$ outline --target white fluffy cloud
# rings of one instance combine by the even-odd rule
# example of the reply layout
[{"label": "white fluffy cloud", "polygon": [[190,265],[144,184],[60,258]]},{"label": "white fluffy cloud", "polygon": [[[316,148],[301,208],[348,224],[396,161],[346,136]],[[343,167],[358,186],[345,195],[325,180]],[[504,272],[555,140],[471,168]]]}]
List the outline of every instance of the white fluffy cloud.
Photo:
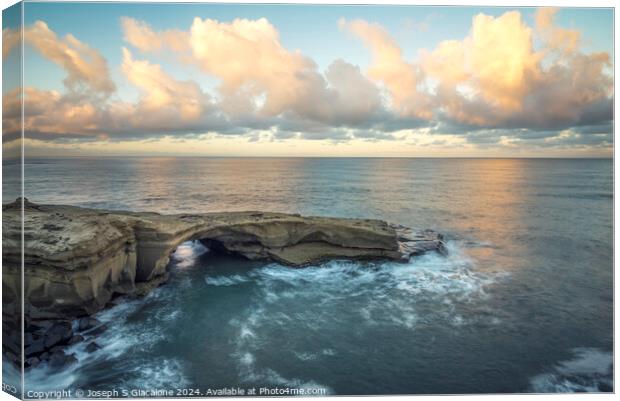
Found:
[{"label": "white fluffy cloud", "polygon": [[401,115],[417,117],[429,120],[433,118],[432,105],[432,99],[422,90],[424,85],[424,78],[422,70],[416,65],[405,61],[401,50],[385,29],[377,24],[371,24],[363,20],[348,21],[342,19],[338,22],[342,29],[347,29],[362,39],[372,52],[373,62],[368,70],[368,74],[371,78],[384,84],[390,93],[392,101],[392,107]]},{"label": "white fluffy cloud", "polygon": [[61,39],[42,21],[38,21],[24,30],[24,40],[39,51],[42,55],[60,66],[68,73],[64,82],[70,90],[81,90],[85,89],[104,94],[111,94],[115,89],[115,85],[110,76],[106,59],[96,50],[83,43],[70,34]]},{"label": "white fluffy cloud", "polygon": [[176,52],[182,62],[196,65],[205,73],[218,79],[220,83],[217,95],[219,108],[237,122],[261,119],[268,125],[270,121],[284,117],[300,120],[296,126],[307,126],[309,120],[323,125],[342,124],[361,124],[382,108],[380,93],[377,87],[361,73],[360,68],[337,59],[322,75],[314,61],[297,51],[290,51],[281,44],[278,30],[265,18],[254,20],[236,19],[231,22],[222,22],[211,19],[195,18],[188,31],[155,31],[145,22],[123,17],[122,24],[126,40],[143,53],[153,53],[165,50]]},{"label": "white fluffy cloud", "polygon": [[4,28],[2,32],[2,38],[3,58],[6,59],[14,48],[20,44],[21,38],[21,31],[8,28]]},{"label": "white fluffy cloud", "polygon": [[138,49],[144,52],[157,52],[169,48],[175,51],[185,51],[189,49],[189,35],[185,32],[178,30],[168,30],[161,32],[154,32],[150,26],[146,22],[137,20],[129,17],[122,17],[121,22],[124,35],[124,39],[129,43]]},{"label": "white fluffy cloud", "polygon": [[[563,130],[606,130],[611,123],[613,91],[609,55],[605,53],[584,54],[581,48],[580,32],[557,26],[554,19],[557,9],[543,8],[537,11],[534,26],[528,26],[518,11],[509,11],[497,17],[480,14],[473,18],[470,32],[462,39],[443,41],[433,49],[421,50],[415,59],[406,59],[402,50],[386,29],[377,24],[362,20],[339,20],[339,26],[364,43],[372,55],[371,65],[359,67],[341,59],[333,61],[323,72],[310,57],[282,45],[279,31],[266,19],[238,19],[228,22],[197,18],[185,29],[154,30],[147,22],[123,17],[120,24],[128,47],[122,49],[122,62],[118,69],[126,81],[141,93],[135,104],[118,100],[106,59],[96,50],[71,35],[60,37],[41,20],[25,29],[25,43],[66,71],[66,93],[25,88],[26,130],[36,136],[56,138],[60,136],[118,137],[209,132],[242,134],[254,130],[271,130],[277,138],[392,139],[390,132],[425,127],[432,132],[448,133],[478,140],[492,141],[497,129],[505,139],[509,129],[549,131],[551,137]],[[147,57],[168,51],[177,56],[180,63],[218,81],[217,89],[208,94],[197,82],[178,80]],[[18,126],[19,91],[5,93],[4,123],[7,131],[15,131]],[[19,32],[4,29],[3,40],[5,58],[19,41]],[[480,129],[485,135],[469,135]]]},{"label": "white fluffy cloud", "polygon": [[221,80],[221,93],[225,96],[242,93],[252,96],[264,95],[264,102],[259,109],[267,115],[278,115],[292,106],[300,106],[300,99],[316,96],[315,90],[320,90],[321,78],[316,72],[316,64],[298,52],[290,52],[280,44],[278,31],[264,18],[256,20],[237,19],[230,23],[224,23],[209,19],[195,18],[190,31],[190,41],[194,60],[204,71],[215,76]]},{"label": "white fluffy cloud", "polygon": [[581,41],[581,35],[579,31],[575,30],[561,28],[555,24],[555,16],[558,12],[558,8],[548,7],[538,8],[535,18],[536,28],[541,38],[546,42],[548,51],[558,51],[569,54],[577,51]]},{"label": "white fluffy cloud", "polygon": [[135,60],[128,49],[123,48],[123,56],[122,71],[130,82],[140,89],[143,95],[139,102],[138,106],[144,114],[144,118],[152,119],[154,115],[168,114],[172,117],[177,116],[186,121],[195,121],[200,120],[210,106],[210,99],[195,82],[182,82],[174,79],[163,71],[161,66],[142,60]]}]

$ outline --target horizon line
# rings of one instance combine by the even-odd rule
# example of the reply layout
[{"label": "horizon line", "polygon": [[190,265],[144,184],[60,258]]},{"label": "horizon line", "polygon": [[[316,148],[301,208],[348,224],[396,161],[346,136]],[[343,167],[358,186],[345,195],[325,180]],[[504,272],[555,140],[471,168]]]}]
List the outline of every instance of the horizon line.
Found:
[{"label": "horizon line", "polygon": [[29,159],[57,159],[80,158],[178,158],[217,158],[221,159],[225,158],[252,159],[285,159],[283,158],[318,159],[322,158],[329,159],[601,159],[614,160],[615,156],[513,156],[311,156],[257,156],[235,155],[169,155],[155,154],[153,155],[43,155],[19,157],[3,157],[2,160],[17,160],[22,159],[25,163]]}]

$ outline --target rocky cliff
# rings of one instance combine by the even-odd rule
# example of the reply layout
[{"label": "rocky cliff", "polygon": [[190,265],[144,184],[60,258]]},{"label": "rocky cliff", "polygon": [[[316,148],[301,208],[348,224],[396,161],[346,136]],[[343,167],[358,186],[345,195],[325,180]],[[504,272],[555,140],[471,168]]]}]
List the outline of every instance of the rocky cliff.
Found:
[{"label": "rocky cliff", "polygon": [[[169,256],[180,243],[190,240],[200,240],[213,249],[242,255],[248,258],[276,261],[285,265],[301,266],[335,258],[407,260],[410,256],[432,250],[442,250],[441,236],[431,231],[416,232],[378,220],[368,220],[301,216],[277,213],[241,212],[166,215],[89,209],[70,206],[34,204],[26,200],[24,214],[24,281],[25,317],[34,320],[78,317],[91,314],[103,308],[115,294],[142,293],[166,280]],[[10,309],[10,303],[19,299],[18,294],[11,291],[20,281],[20,254],[21,200],[3,206],[4,305]]]},{"label": "rocky cliff", "polygon": [[25,328],[24,339],[25,367],[34,367],[42,362],[59,369],[77,361],[75,354],[65,354],[65,348],[82,341],[89,341],[87,352],[98,349],[94,338],[107,327],[87,316],[104,308],[115,295],[140,295],[166,281],[169,256],[179,244],[189,240],[200,240],[213,250],[241,255],[250,259],[260,259],[297,267],[337,258],[402,260],[427,251],[444,251],[441,236],[431,231],[414,232],[406,228],[375,220],[310,217],[277,213],[245,212],[168,215],[88,209],[70,206],[33,204],[25,199],[22,219],[22,199],[3,206],[3,354],[19,367],[21,350],[21,238],[23,221],[24,283],[24,304]]}]

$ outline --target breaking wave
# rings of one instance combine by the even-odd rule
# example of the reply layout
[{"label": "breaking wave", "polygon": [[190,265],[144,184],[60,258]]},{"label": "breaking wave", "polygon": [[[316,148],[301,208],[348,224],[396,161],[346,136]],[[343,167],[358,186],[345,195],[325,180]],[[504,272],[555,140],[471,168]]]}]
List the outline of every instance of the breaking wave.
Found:
[{"label": "breaking wave", "polygon": [[419,324],[440,321],[457,327],[469,323],[459,312],[459,305],[482,301],[488,296],[486,289],[498,279],[500,275],[477,272],[473,263],[456,243],[448,243],[448,257],[431,253],[412,259],[409,263],[386,262],[378,263],[363,263],[352,261],[335,261],[299,269],[284,268],[276,263],[252,270],[244,276],[237,275],[207,279],[210,285],[232,285],[252,280],[257,288],[245,313],[230,320],[229,324],[236,330],[235,349],[231,356],[236,359],[242,380],[247,382],[302,383],[320,385],[307,378],[287,379],[260,360],[268,358],[261,352],[265,347],[270,348],[280,341],[280,333],[286,330],[287,342],[277,345],[283,356],[319,366],[330,361],[338,352],[326,345],[330,335],[338,336],[338,328],[349,325],[361,333],[381,327],[415,331]]},{"label": "breaking wave", "polygon": [[[181,244],[171,256],[172,261],[182,274],[176,274],[175,285],[155,289],[142,299],[123,299],[115,306],[94,316],[111,328],[94,339],[101,348],[92,354],[86,351],[87,341],[74,346],[66,352],[76,353],[79,363],[57,374],[42,366],[27,372],[27,380],[33,390],[80,387],[85,379],[90,385],[115,383],[116,388],[176,388],[192,384],[186,375],[185,360],[175,355],[161,355],[161,347],[169,341],[166,333],[189,319],[196,319],[195,311],[180,307],[179,294],[188,294],[200,302],[200,288],[209,293],[215,287],[229,288],[245,287],[239,292],[247,294],[247,300],[228,321],[228,328],[233,331],[226,351],[236,369],[241,383],[321,389],[327,394],[334,393],[329,379],[313,374],[313,369],[297,370],[284,369],[280,363],[274,361],[273,350],[277,350],[278,359],[296,361],[292,366],[320,367],[345,358],[358,347],[347,338],[349,328],[354,327],[358,338],[372,338],[378,330],[395,330],[406,335],[418,330],[419,325],[438,324],[459,327],[470,324],[477,314],[464,313],[461,308],[470,304],[483,302],[488,296],[487,290],[502,276],[498,273],[480,272],[458,243],[447,243],[448,256],[430,253],[411,259],[409,263],[337,261],[296,269],[273,263],[249,270],[232,272],[216,271],[206,276],[194,267],[201,268],[199,257],[209,250],[197,242]],[[114,364],[114,369],[103,368]]]},{"label": "breaking wave", "polygon": [[[154,350],[157,345],[166,340],[164,335],[159,329],[162,323],[167,323],[179,317],[180,312],[171,301],[175,295],[166,292],[166,288],[157,288],[141,299],[122,299],[114,306],[93,316],[109,327],[106,331],[94,338],[86,337],[85,341],[65,349],[66,354],[74,353],[79,362],[59,371],[54,370],[43,364],[25,373],[26,390],[47,391],[62,388],[77,388],[82,385],[81,381],[90,374],[97,377],[104,387],[108,388],[112,382],[115,388],[128,390],[146,388],[175,388],[187,383],[180,360],[161,358],[153,351],[148,358],[132,358],[128,356],[132,350],[138,349],[143,351]],[[97,351],[90,353],[85,350],[90,341],[95,341],[100,347]],[[160,306],[156,310],[143,316],[140,311],[147,308],[155,302]],[[116,369],[105,369],[111,363],[117,364]],[[140,315],[144,320],[135,323],[136,315]]]},{"label": "breaking wave", "polygon": [[241,275],[233,275],[229,276],[218,276],[214,277],[206,276],[205,281],[208,285],[217,286],[231,286],[250,281],[250,277],[245,277]]}]

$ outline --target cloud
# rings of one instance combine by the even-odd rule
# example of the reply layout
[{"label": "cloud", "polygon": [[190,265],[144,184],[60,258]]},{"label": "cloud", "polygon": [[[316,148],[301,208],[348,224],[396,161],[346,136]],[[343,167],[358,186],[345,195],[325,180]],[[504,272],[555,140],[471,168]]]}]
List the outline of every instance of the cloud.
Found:
[{"label": "cloud", "polygon": [[[317,132],[345,126],[368,130],[413,128],[425,124],[433,125],[438,120],[473,131],[492,128],[564,129],[611,118],[611,80],[603,70],[610,65],[604,54],[585,55],[578,51],[579,34],[555,25],[553,9],[539,9],[535,28],[529,27],[517,11],[507,12],[497,17],[480,14],[474,17],[469,35],[461,40],[444,41],[431,51],[421,51],[419,60],[405,60],[401,48],[382,26],[362,20],[340,20],[338,25],[363,41],[374,57],[365,74],[361,69],[342,60],[335,60],[322,75],[312,60],[297,51],[290,51],[281,46],[278,30],[264,18],[256,20],[238,19],[229,23],[195,18],[190,29],[191,55],[182,59],[197,65],[205,72],[220,79],[219,106],[234,121],[262,128],[276,125],[295,132],[310,131]],[[545,45],[539,49],[534,49],[535,36]],[[166,37],[166,30],[158,33],[150,31],[149,35]],[[543,68],[543,59],[554,56]],[[387,92],[388,103],[384,102],[383,90]]]},{"label": "cloud", "polygon": [[181,52],[189,49],[189,35],[185,32],[178,30],[167,30],[160,32],[153,31],[150,25],[145,22],[128,17],[121,17],[121,23],[125,41],[126,41],[138,49],[143,52],[158,52],[168,48]]},{"label": "cloud", "polygon": [[536,28],[540,36],[546,43],[548,47],[548,51],[557,51],[570,54],[578,50],[581,39],[581,33],[576,30],[566,29],[559,27],[555,24],[555,19],[558,9],[553,7],[542,7],[537,10],[535,17]]},{"label": "cloud", "polygon": [[[122,62],[117,67],[125,81],[139,92],[137,102],[122,101],[116,94],[116,85],[111,79],[107,60],[96,50],[69,34],[61,38],[41,20],[25,28],[26,43],[65,70],[65,92],[24,88],[26,109],[25,130],[34,138],[118,139],[209,134],[241,136],[261,141],[299,139],[330,140],[334,142],[406,140],[409,132],[424,132],[424,143],[439,146],[444,141],[482,146],[516,146],[521,143],[536,146],[609,146],[613,114],[613,81],[610,75],[611,59],[607,53],[585,53],[581,48],[581,32],[560,27],[554,19],[557,9],[544,8],[537,11],[534,26],[529,26],[518,11],[509,11],[499,16],[477,15],[472,20],[471,30],[464,38],[441,41],[434,49],[421,49],[416,58],[406,59],[400,46],[383,26],[363,20],[339,20],[339,26],[363,42],[372,56],[370,65],[361,67],[337,58],[323,70],[308,56],[283,46],[278,29],[265,18],[224,21],[195,18],[187,29],[156,30],[146,22],[126,17],[120,20],[126,46],[121,48]],[[19,90],[5,92],[4,126],[9,138],[18,135],[21,97]],[[200,71],[195,81],[177,79],[151,59],[166,51],[177,57],[180,66]],[[18,32],[5,29],[2,34],[5,57],[19,42]],[[208,92],[200,86],[201,77],[215,78],[217,86]]]},{"label": "cloud", "polygon": [[474,19],[471,36],[464,41],[465,50],[470,58],[472,77],[475,87],[486,101],[506,111],[519,111],[522,107],[523,97],[532,89],[530,77],[535,77],[539,72],[539,63],[542,56],[533,50],[532,39],[532,30],[523,21],[519,12],[513,11],[496,18],[482,14],[477,15]]},{"label": "cloud", "polygon": [[364,76],[360,68],[349,63],[339,58],[331,64],[326,71],[325,76],[330,88],[332,100],[329,105],[332,107],[332,120],[336,122],[340,122],[352,125],[363,124],[364,120],[378,113],[383,113],[383,108],[380,89]]},{"label": "cloud", "polygon": [[404,60],[402,51],[384,28],[377,24],[372,24],[362,20],[347,21],[342,18],[339,22],[341,29],[346,29],[361,39],[370,50],[373,56],[373,62],[368,70],[368,74],[371,78],[384,84],[390,93],[393,107],[400,115],[411,116],[432,120],[433,115],[431,98],[419,88],[424,85],[424,75],[419,67]]},{"label": "cloud", "polygon": [[[33,88],[24,88],[24,113],[23,128],[26,136],[42,139],[46,138],[71,137],[95,137],[102,134],[100,128],[105,114],[99,104],[91,102],[87,102],[83,99],[72,94],[62,94],[56,91],[46,91]],[[21,89],[17,88],[3,95],[3,141],[15,139],[21,135],[22,124],[21,113]]]},{"label": "cloud", "polygon": [[34,24],[24,29],[24,41],[38,50],[43,56],[62,67],[68,74],[64,82],[71,91],[92,91],[106,95],[112,93],[116,87],[110,76],[106,59],[96,50],[83,43],[70,34],[61,39],[42,21],[36,21]]},{"label": "cloud", "polygon": [[[217,111],[211,102],[210,96],[202,91],[200,87],[194,82],[176,80],[162,70],[160,66],[147,61],[134,59],[130,51],[123,48],[123,62],[121,69],[127,79],[142,92],[138,102],[134,103],[112,100],[88,93],[47,91],[29,87],[24,88],[24,130],[28,137],[41,139],[80,138],[108,138],[112,140],[120,138],[139,138],[177,133],[183,134],[213,130],[226,130],[226,121]],[[21,132],[21,92],[18,88],[4,94],[3,128],[6,135],[5,140],[15,139]]]},{"label": "cloud", "polygon": [[[29,127],[35,122],[39,124],[39,130],[46,131],[53,127],[50,132],[60,132],[64,130],[65,134],[72,135],[76,132],[89,132],[93,126],[92,119],[99,113],[100,99],[105,99],[116,90],[116,85],[111,79],[106,59],[97,51],[70,34],[61,39],[44,21],[38,21],[25,28],[23,32],[25,44],[35,49],[44,57],[60,66],[67,74],[63,82],[69,92],[63,95],[54,91],[42,91],[35,88],[24,88],[24,95],[26,119],[23,124]],[[15,114],[21,103],[21,90],[13,90],[4,94],[3,98],[8,110],[3,112],[3,124],[10,133],[20,131],[21,117]],[[22,33],[18,30],[6,28],[3,31],[3,56],[6,58],[20,42]],[[57,123],[64,122],[63,126],[49,123],[53,120],[61,120]],[[28,117],[37,116],[35,120],[28,120]],[[43,109],[50,115],[41,115]],[[56,107],[47,108],[52,104]]]},{"label": "cloud", "polygon": [[159,119],[163,118],[168,119],[189,121],[190,122],[200,120],[205,113],[211,107],[209,95],[205,94],[195,82],[182,82],[174,79],[163,71],[161,66],[142,60],[135,60],[128,48],[123,48],[123,62],[121,68],[124,74],[130,82],[140,89],[143,95],[137,106],[141,111],[143,117],[137,116],[135,117],[152,119],[154,115]]},{"label": "cloud", "polygon": [[205,72],[219,79],[221,83],[219,90],[223,110],[233,116],[255,113],[265,118],[284,116],[288,118],[314,121],[328,125],[360,124],[382,107],[378,88],[363,75],[359,68],[341,60],[334,61],[328,68],[325,74],[320,73],[315,62],[298,51],[291,51],[282,46],[277,29],[265,18],[254,20],[236,19],[229,23],[206,19],[195,18],[190,29],[190,40],[192,51],[192,61]]},{"label": "cloud", "polygon": [[[579,35],[574,31],[563,29],[554,25],[553,16],[556,10],[544,8],[538,11],[536,18],[537,26],[535,30],[526,25],[518,12],[514,11],[495,17],[480,14],[474,17],[470,34],[461,41],[443,41],[432,51],[422,52],[421,63],[426,74],[438,81],[437,96],[439,109],[445,118],[453,122],[485,128],[498,127],[546,129],[560,129],[611,119],[612,91],[612,79],[604,71],[610,64],[609,55],[605,53],[585,54],[579,51],[578,44]],[[533,49],[534,38],[537,33],[541,35],[544,46],[540,49]]]},{"label": "cloud", "polygon": [[474,17],[470,34],[462,40],[453,40],[441,42],[432,52],[422,51],[422,67],[426,74],[439,82],[439,104],[448,115],[462,122],[480,125],[494,124],[503,116],[520,112],[523,108],[524,97],[531,91],[535,77],[540,74],[540,63],[542,55],[533,49],[533,32],[523,21],[519,12],[511,11],[497,17],[480,14]]},{"label": "cloud", "polygon": [[21,38],[21,32],[18,30],[7,28],[2,29],[2,40],[3,58],[6,59],[13,49],[20,44]]},{"label": "cloud", "polygon": [[253,97],[264,95],[264,103],[255,105],[266,115],[277,115],[291,107],[308,107],[299,100],[317,96],[314,92],[321,79],[316,72],[316,63],[297,52],[290,52],[280,45],[278,31],[264,18],[256,20],[237,19],[229,23],[219,22],[215,20],[195,18],[190,30],[190,42],[195,62],[206,72],[222,80],[220,90],[223,96],[232,96],[242,93]]},{"label": "cloud", "polygon": [[[207,74],[220,80],[218,91],[220,109],[232,118],[248,121],[254,116],[267,120],[284,116],[288,118],[313,121],[328,125],[361,124],[382,108],[380,90],[363,75],[360,69],[342,60],[335,60],[322,75],[315,62],[298,51],[290,51],[281,45],[278,30],[265,18],[254,20],[236,19],[231,22],[222,22],[210,19],[195,18],[188,32],[174,31],[175,40],[171,40],[171,31],[154,31],[144,22],[124,18],[122,23],[127,41],[144,52],[160,51],[164,48],[178,53],[181,61],[196,65]],[[188,50],[178,43],[183,37],[187,38]]]}]

